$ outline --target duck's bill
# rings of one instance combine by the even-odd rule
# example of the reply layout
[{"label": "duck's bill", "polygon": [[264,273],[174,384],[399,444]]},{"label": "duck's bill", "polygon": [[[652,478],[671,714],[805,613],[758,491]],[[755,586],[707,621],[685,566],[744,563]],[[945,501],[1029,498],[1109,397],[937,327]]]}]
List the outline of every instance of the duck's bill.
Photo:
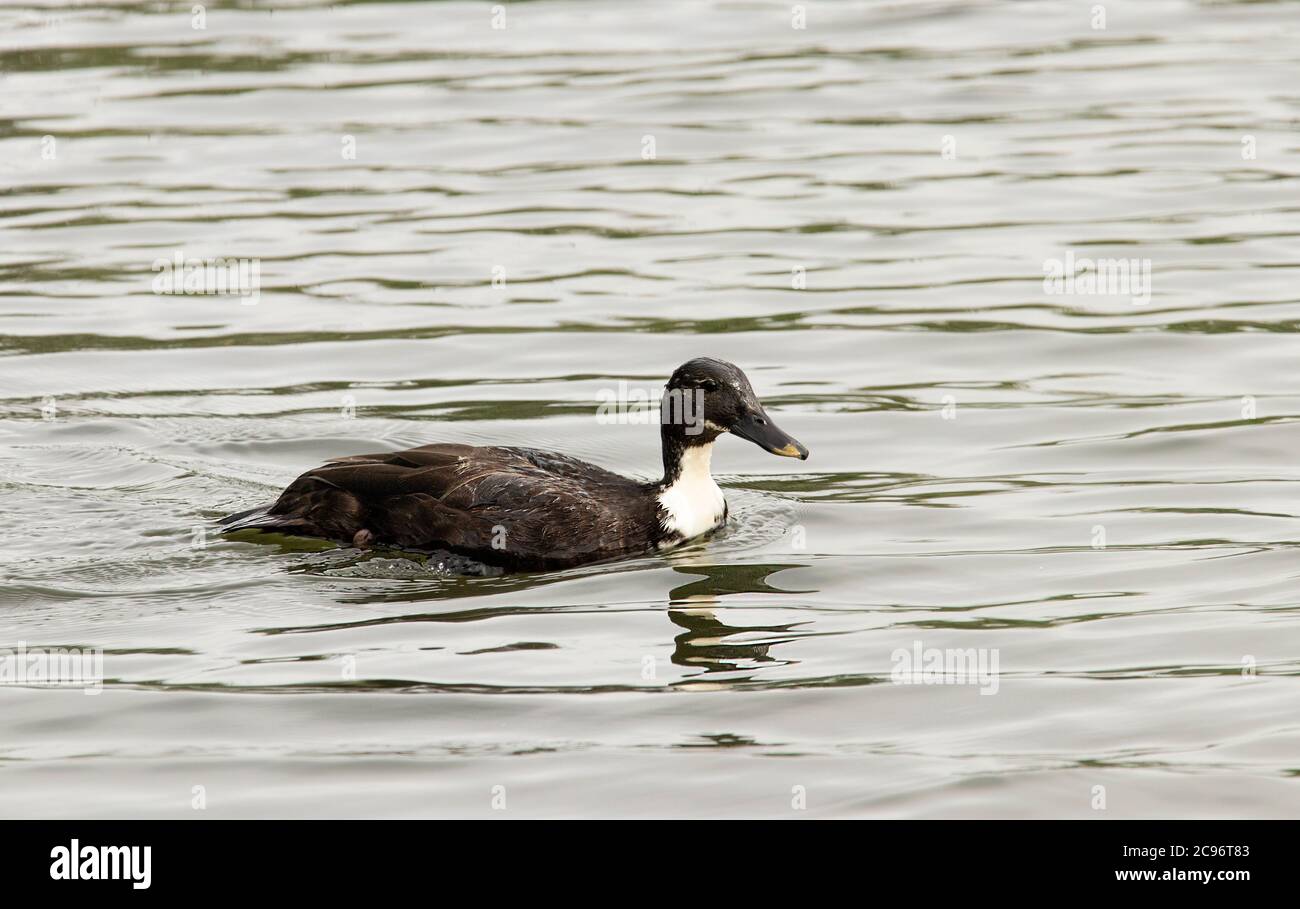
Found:
[{"label": "duck's bill", "polygon": [[780,429],[764,414],[748,416],[730,429],[733,434],[750,441],[769,452],[781,456],[798,458],[802,460],[807,459],[809,452],[803,445]]}]

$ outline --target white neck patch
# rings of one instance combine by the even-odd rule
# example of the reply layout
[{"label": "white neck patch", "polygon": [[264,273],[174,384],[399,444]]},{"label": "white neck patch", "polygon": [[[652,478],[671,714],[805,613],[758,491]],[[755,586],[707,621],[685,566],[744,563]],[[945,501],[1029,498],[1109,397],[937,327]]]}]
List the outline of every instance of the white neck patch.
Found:
[{"label": "white neck patch", "polygon": [[687,448],[682,455],[679,474],[675,481],[658,495],[658,500],[664,511],[663,526],[668,532],[680,535],[682,539],[691,539],[709,531],[722,522],[726,509],[725,497],[711,475],[710,467],[713,443]]}]

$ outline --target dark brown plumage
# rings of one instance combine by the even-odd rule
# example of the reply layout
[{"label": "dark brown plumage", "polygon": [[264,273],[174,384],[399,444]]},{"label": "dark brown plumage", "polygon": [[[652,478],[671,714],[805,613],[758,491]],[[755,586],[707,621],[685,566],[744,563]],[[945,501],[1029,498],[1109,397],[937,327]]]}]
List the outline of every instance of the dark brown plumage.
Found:
[{"label": "dark brown plumage", "polygon": [[[655,498],[646,491],[655,484],[640,483],[567,456],[528,448],[435,444],[402,451],[341,458],[307,472],[294,481],[265,513],[229,525],[229,531],[249,526],[285,533],[322,537],[348,543],[380,542],[413,550],[445,549],[512,570],[551,570],[625,554],[631,549],[642,549],[662,536]],[[356,534],[365,531],[370,535],[359,542]]]},{"label": "dark brown plumage", "polygon": [[528,448],[435,444],[401,451],[339,458],[300,475],[270,507],[230,515],[223,522],[226,532],[251,529],[324,538],[362,547],[381,545],[420,551],[448,551],[508,570],[554,570],[670,545],[707,531],[726,519],[725,501],[708,473],[708,453],[720,433],[732,431],[775,453],[804,458],[808,451],[770,422],[741,371],[729,363],[700,358],[676,370],[667,389],[699,396],[683,417],[666,405],[660,431],[666,475],[660,482],[639,482],[565,455]]}]

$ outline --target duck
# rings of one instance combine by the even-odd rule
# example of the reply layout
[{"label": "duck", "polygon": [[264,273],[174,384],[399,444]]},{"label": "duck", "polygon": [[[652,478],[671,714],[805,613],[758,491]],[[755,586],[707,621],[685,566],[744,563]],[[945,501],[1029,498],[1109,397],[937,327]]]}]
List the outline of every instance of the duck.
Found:
[{"label": "duck", "polygon": [[807,460],[808,449],[777,426],[761,404],[744,372],[732,363],[701,356],[683,364],[669,377],[659,409],[663,477],[649,482],[627,477],[565,454],[524,447],[438,443],[397,451],[339,457],[301,474],[270,505],[223,517],[222,533],[248,530],[320,538],[356,548],[453,553],[507,572],[559,570],[630,555],[668,549],[705,536],[726,524],[729,514],[726,498],[710,472],[714,444],[724,433],[742,438],[773,454]]}]

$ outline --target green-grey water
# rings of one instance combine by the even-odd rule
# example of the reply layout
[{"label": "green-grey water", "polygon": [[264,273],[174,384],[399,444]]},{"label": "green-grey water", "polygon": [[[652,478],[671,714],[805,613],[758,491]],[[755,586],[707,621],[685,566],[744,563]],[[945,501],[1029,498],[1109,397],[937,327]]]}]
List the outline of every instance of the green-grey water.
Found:
[{"label": "green-grey water", "polygon": [[[1297,386],[1300,7],[1290,3],[1106,2],[1104,29],[1087,2],[810,3],[801,29],[788,2],[313,3],[192,3],[21,2],[0,5],[0,480],[8,523],[0,558],[0,646],[102,648],[102,692],[0,684],[0,816],[1256,817],[1300,815]],[[724,438],[713,461],[733,514],[720,537],[676,552],[547,575],[463,579],[423,562],[305,543],[224,541],[211,528],[220,515],[269,501],[293,476],[329,457],[443,441],[551,447],[633,475],[652,476],[660,464],[654,427],[596,420],[599,395],[617,387],[655,391],[678,363],[703,354],[744,367],[775,418],[813,451],[803,464]],[[175,255],[257,259],[260,296],[156,295],[154,264]],[[1044,268],[1065,258],[1149,260],[1150,294],[1049,294]],[[898,653],[920,646],[997,656],[996,685],[893,683]]]}]

